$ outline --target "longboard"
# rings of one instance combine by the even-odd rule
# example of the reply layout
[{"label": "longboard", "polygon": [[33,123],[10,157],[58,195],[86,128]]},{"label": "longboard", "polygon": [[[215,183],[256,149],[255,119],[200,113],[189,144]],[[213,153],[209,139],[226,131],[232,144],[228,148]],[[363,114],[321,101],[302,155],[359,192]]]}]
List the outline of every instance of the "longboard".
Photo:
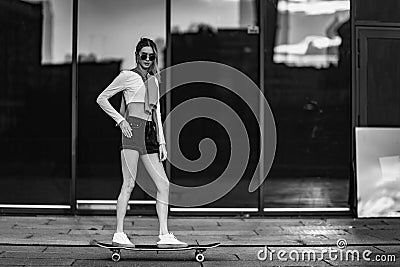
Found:
[{"label": "longboard", "polygon": [[121,250],[142,251],[174,251],[191,250],[195,250],[195,258],[197,262],[203,262],[205,258],[204,255],[207,249],[212,248],[218,247],[221,243],[214,243],[201,245],[195,244],[191,244],[186,247],[181,247],[161,248],[156,245],[135,245],[135,247],[131,247],[115,246],[114,245],[101,242],[94,240],[93,239],[90,243],[97,246],[104,248],[109,249],[112,253],[111,259],[117,263],[121,258]]}]

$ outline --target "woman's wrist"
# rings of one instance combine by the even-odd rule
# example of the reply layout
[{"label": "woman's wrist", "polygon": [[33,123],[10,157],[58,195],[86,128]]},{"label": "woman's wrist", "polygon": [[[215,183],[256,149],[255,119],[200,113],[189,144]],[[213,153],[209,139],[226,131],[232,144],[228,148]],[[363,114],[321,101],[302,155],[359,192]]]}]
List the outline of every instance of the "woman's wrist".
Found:
[{"label": "woman's wrist", "polygon": [[123,119],[118,123],[117,122],[116,126],[120,126],[122,123],[123,122],[127,120]]}]

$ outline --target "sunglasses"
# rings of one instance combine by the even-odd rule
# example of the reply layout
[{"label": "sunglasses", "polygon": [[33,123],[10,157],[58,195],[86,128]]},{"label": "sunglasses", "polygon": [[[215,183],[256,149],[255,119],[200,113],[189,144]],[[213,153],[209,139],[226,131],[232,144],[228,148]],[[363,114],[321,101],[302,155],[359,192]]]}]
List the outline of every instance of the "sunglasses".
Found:
[{"label": "sunglasses", "polygon": [[140,59],[142,60],[146,60],[148,57],[149,61],[154,61],[155,59],[155,54],[151,54],[143,53],[140,55]]}]

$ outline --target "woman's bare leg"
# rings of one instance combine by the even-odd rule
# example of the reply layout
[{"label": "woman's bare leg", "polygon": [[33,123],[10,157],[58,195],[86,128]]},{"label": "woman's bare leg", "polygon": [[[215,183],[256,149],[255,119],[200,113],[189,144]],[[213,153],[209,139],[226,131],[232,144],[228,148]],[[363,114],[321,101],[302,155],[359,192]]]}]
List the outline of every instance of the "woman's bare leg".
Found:
[{"label": "woman's bare leg", "polygon": [[159,234],[163,235],[168,233],[168,228],[167,224],[168,216],[169,191],[169,186],[170,184],[162,164],[159,160],[159,157],[157,153],[153,153],[151,154],[145,154],[140,156],[144,166],[154,182],[156,186],[157,190],[156,205],[156,209],[159,220]]},{"label": "woman's bare leg", "polygon": [[123,149],[121,152],[121,161],[122,167],[123,181],[120,193],[118,198],[117,205],[117,227],[116,232],[123,232],[123,228],[124,220],[126,213],[128,202],[135,184],[137,169],[137,165],[139,157],[139,152],[135,150]]}]

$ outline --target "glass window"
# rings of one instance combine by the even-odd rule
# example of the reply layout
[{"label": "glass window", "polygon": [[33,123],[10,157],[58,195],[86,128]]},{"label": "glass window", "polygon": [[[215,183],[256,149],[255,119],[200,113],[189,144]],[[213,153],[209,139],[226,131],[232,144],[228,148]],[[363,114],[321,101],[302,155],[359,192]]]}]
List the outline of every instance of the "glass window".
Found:
[{"label": "glass window", "polygon": [[[115,123],[96,103],[97,97],[119,73],[121,69],[131,69],[135,67],[134,54],[136,43],[143,37],[151,38],[157,43],[161,56],[160,61],[162,62],[165,43],[165,1],[151,0],[119,0],[115,1],[103,0],[79,0],[78,17],[79,22],[78,35],[79,74],[78,111],[78,165],[77,194],[78,208],[85,209],[114,209],[122,181],[120,150],[120,129],[115,127]],[[132,196],[132,200],[152,204],[154,200],[136,185]],[[119,110],[121,94],[117,94],[109,100],[115,108]],[[146,179],[151,179],[140,162],[137,176]],[[134,209],[141,208],[140,205],[134,205]],[[92,205],[97,202],[102,205]],[[107,203],[112,203],[109,207]]]},{"label": "glass window", "polygon": [[[179,106],[179,113],[183,110],[192,116],[192,120],[180,124],[180,114],[171,115],[171,135],[170,145],[171,149],[171,158],[174,162],[181,154],[173,151],[179,149],[186,160],[192,161],[204,159],[215,153],[215,157],[209,166],[203,166],[201,171],[189,171],[174,165],[171,169],[171,180],[176,184],[189,187],[198,187],[209,184],[222,176],[227,168],[234,173],[241,174],[240,181],[231,191],[216,201],[205,206],[209,208],[239,208],[239,210],[257,211],[257,193],[248,193],[248,186],[254,172],[258,158],[258,149],[259,143],[256,118],[252,115],[249,105],[254,105],[258,111],[259,98],[254,97],[250,103],[246,103],[232,91],[223,87],[208,83],[190,83],[173,89],[171,93],[171,114],[173,114],[175,108]],[[247,32],[249,28],[253,29],[258,26],[256,1],[250,0],[236,0],[232,1],[220,0],[198,0],[194,1],[174,0],[171,3],[171,64],[175,65],[180,63],[200,60],[223,63],[239,70],[258,84],[259,78],[259,35]],[[238,131],[226,131],[232,115],[226,106],[230,107],[240,118],[241,122],[247,129],[250,157],[245,168],[230,164],[232,160],[231,147],[245,141],[238,137]],[[201,100],[196,102],[196,98],[206,98],[223,102],[215,109],[215,114],[212,118],[202,117],[200,112],[208,107]],[[197,198],[196,196],[182,195],[178,192],[171,191],[171,197],[178,200],[187,197]],[[215,143],[215,152],[213,146],[204,145],[207,149],[202,150],[203,141]],[[231,79],[222,75],[216,79]],[[179,211],[183,209],[172,209],[172,211]],[[238,177],[231,177],[232,181]],[[182,131],[176,130],[182,127]]]},{"label": "glass window", "polygon": [[33,205],[57,205],[61,208],[69,208],[70,185],[71,127],[71,99],[70,95],[71,85],[71,65],[66,59],[71,52],[72,36],[71,32],[72,8],[72,1],[56,0],[42,2],[34,1],[0,1],[1,18],[0,26],[0,81],[2,85],[0,92],[0,207],[6,207],[18,205],[29,208]]},{"label": "glass window", "polygon": [[335,1],[278,1],[277,9],[278,15],[276,40],[274,50],[274,63],[284,63],[290,66],[303,67],[328,68],[331,64],[337,66],[339,58],[339,48],[343,41],[341,36],[340,27],[347,21],[349,21],[350,11],[350,1],[343,0]]},{"label": "glass window", "polygon": [[265,182],[264,207],[268,209],[273,208],[327,208],[348,207],[350,168],[351,115],[350,24],[349,15],[350,1],[309,1],[279,0],[276,6],[269,4],[265,6],[269,15],[264,44],[274,49],[266,49],[265,62],[265,92],[275,117],[278,139],[276,155],[269,177]]}]

